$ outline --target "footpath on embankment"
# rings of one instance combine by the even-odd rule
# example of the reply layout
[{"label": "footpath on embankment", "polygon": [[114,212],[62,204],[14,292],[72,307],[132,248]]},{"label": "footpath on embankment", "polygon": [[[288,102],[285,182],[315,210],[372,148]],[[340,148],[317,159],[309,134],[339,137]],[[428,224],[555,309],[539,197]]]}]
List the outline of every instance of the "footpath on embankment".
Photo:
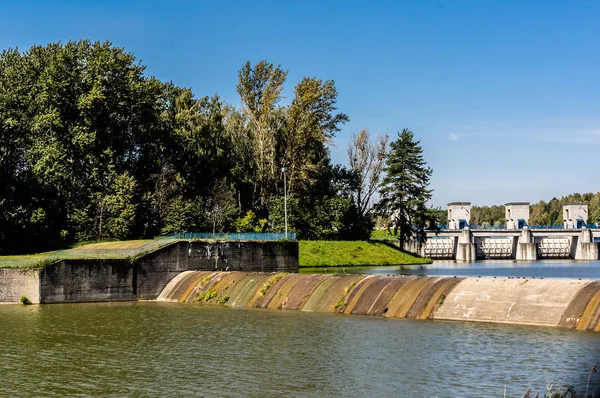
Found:
[{"label": "footpath on embankment", "polygon": [[156,300],[161,301],[210,304],[237,307],[260,308],[379,316],[393,318],[430,319],[557,327],[580,330],[600,331],[600,281],[564,279],[466,278],[362,275],[223,272],[189,271],[179,275],[170,282]]}]

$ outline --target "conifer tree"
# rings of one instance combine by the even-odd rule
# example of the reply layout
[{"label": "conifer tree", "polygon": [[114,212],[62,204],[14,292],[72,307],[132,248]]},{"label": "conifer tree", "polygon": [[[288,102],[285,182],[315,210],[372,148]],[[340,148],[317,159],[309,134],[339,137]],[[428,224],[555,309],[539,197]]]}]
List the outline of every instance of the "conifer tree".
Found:
[{"label": "conifer tree", "polygon": [[435,213],[427,207],[427,201],[432,197],[432,190],[428,188],[433,170],[427,166],[423,158],[421,145],[419,141],[415,141],[413,133],[407,129],[403,129],[396,140],[390,144],[390,150],[386,157],[386,162],[384,170],[386,174],[380,185],[380,200],[378,204],[378,210],[382,215],[390,217],[394,230],[394,235],[399,235],[400,244],[402,248],[409,242],[416,240],[422,243],[426,240],[425,229],[437,229]]}]

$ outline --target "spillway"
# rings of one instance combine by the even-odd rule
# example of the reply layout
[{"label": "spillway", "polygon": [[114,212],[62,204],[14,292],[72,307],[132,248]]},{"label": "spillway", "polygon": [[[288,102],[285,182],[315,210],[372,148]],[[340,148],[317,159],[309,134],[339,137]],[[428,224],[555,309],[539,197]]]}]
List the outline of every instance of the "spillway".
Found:
[{"label": "spillway", "polygon": [[600,331],[600,281],[565,279],[483,278],[437,277],[319,274],[185,271],[172,279],[159,296],[158,301],[193,303],[239,307],[276,309],[378,316],[394,318],[429,319],[516,324],[568,328],[579,330]]}]

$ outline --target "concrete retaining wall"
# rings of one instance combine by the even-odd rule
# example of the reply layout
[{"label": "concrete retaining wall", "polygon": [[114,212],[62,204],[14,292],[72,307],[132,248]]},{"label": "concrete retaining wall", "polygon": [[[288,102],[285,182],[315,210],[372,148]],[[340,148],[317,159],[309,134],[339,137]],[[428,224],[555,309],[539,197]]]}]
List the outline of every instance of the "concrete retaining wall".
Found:
[{"label": "concrete retaining wall", "polygon": [[40,272],[40,303],[84,302],[136,300],[136,270],[133,262],[126,259],[119,260],[64,260],[46,267]]},{"label": "concrete retaining wall", "polygon": [[172,278],[184,271],[191,270],[214,270],[265,271],[298,272],[298,242],[193,242],[180,241],[157,250],[137,259],[91,260],[63,260],[45,267],[41,270],[0,269],[0,302],[17,302],[23,294],[35,303],[87,302],[96,301],[151,300],[156,298]]},{"label": "concrete retaining wall", "polygon": [[36,303],[40,301],[40,270],[34,269],[5,268],[0,270],[0,302],[18,302],[21,296],[25,296],[32,302]]}]

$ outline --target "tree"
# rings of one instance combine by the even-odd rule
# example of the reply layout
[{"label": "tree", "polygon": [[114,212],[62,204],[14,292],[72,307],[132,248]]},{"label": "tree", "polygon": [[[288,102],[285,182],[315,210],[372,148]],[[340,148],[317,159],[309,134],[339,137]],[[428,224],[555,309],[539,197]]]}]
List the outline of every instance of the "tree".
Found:
[{"label": "tree", "polygon": [[592,223],[600,223],[600,192],[598,192],[590,199],[589,204],[589,222]]},{"label": "tree", "polygon": [[287,112],[287,123],[280,136],[278,146],[282,165],[288,168],[288,189],[291,195],[297,195],[302,196],[313,190],[322,175],[329,172],[329,153],[327,145],[340,129],[343,124],[349,121],[349,117],[342,113],[336,113],[337,90],[333,80],[323,81],[319,79],[304,77],[295,87],[293,100]]},{"label": "tree", "polygon": [[213,233],[218,232],[222,232],[228,229],[233,223],[233,219],[237,212],[237,209],[233,191],[225,181],[220,181],[215,183],[212,189],[212,195],[207,199],[205,213],[210,223],[210,227]]},{"label": "tree", "polygon": [[538,203],[531,205],[530,210],[529,225],[546,225],[550,223],[548,209],[547,211],[548,206],[542,199]]},{"label": "tree", "polygon": [[254,160],[257,174],[258,192],[261,207],[265,205],[267,196],[266,192],[267,186],[277,175],[277,169],[275,151],[278,126],[276,115],[276,107],[280,100],[283,87],[288,72],[283,70],[280,66],[276,66],[263,60],[253,67],[249,61],[244,64],[238,74],[239,79],[237,87],[242,103],[242,110],[247,119],[246,127],[250,141],[253,147]]},{"label": "tree", "polygon": [[384,135],[378,134],[375,142],[371,141],[369,132],[364,128],[357,135],[353,135],[347,150],[350,168],[355,176],[355,185],[353,191],[353,196],[359,215],[362,217],[366,216],[372,205],[371,200],[379,185],[384,163],[383,164],[387,149],[387,142],[389,138],[387,134]]},{"label": "tree", "polygon": [[404,248],[406,243],[417,240],[423,243],[426,239],[425,229],[429,228],[437,229],[437,222],[434,211],[427,208],[427,201],[432,197],[432,190],[428,188],[433,170],[425,165],[419,140],[415,142],[413,133],[407,129],[403,129],[396,140],[390,144],[390,151],[386,157],[384,170],[386,174],[380,185],[380,199],[377,208],[382,215],[389,216],[394,224],[394,235],[399,235],[400,245]]}]

